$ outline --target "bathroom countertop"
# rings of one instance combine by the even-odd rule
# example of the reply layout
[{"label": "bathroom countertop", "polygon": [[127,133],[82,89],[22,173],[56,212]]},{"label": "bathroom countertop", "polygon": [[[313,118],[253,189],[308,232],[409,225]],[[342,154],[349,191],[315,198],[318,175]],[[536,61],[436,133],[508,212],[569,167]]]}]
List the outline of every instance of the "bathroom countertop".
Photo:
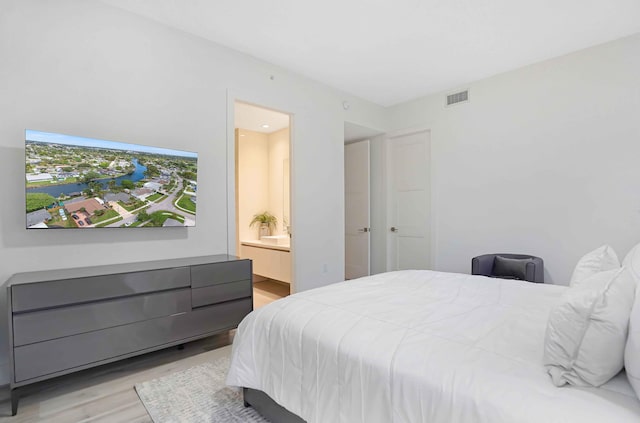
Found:
[{"label": "bathroom countertop", "polygon": [[290,252],[290,245],[277,245],[269,243],[264,242],[260,240],[243,240],[242,242],[241,240],[241,245],[253,246],[254,247],[264,248],[284,251]]}]

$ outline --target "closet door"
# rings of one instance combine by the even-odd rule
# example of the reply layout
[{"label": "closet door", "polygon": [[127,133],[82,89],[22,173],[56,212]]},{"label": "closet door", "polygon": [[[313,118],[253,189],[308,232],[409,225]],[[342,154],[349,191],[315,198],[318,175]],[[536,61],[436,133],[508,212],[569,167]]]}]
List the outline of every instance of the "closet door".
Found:
[{"label": "closet door", "polygon": [[387,153],[388,184],[387,237],[387,270],[422,269],[431,269],[431,228],[430,131],[422,131],[389,138]]}]

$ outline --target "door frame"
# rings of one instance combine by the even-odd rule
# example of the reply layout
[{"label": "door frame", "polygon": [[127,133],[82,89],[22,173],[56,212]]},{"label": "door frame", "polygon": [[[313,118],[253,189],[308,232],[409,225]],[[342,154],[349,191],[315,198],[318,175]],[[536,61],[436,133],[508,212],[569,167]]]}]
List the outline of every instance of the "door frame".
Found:
[{"label": "door frame", "polygon": [[227,190],[226,194],[227,206],[227,255],[238,255],[237,247],[238,243],[237,236],[236,168],[237,159],[235,117],[235,103],[240,102],[289,115],[289,179],[290,211],[289,222],[291,237],[290,241],[291,271],[290,294],[297,292],[296,285],[296,259],[295,218],[296,214],[294,197],[295,187],[294,169],[295,163],[294,157],[295,145],[294,127],[295,121],[295,113],[276,106],[266,106],[260,99],[256,99],[250,95],[244,95],[228,88],[227,93],[226,133],[227,175]]},{"label": "door frame", "polygon": [[392,236],[390,232],[390,227],[395,223],[391,221],[390,203],[392,186],[390,169],[392,169],[390,148],[394,138],[410,135],[423,132],[429,132],[430,140],[430,157],[431,157],[429,169],[430,193],[430,212],[431,220],[429,223],[429,239],[430,247],[429,260],[432,269],[436,269],[435,251],[437,239],[435,225],[437,218],[434,205],[435,196],[434,189],[434,174],[433,169],[434,165],[433,154],[433,132],[430,126],[417,126],[413,127],[391,131],[386,134],[384,142],[383,176],[384,180],[384,191],[386,207],[385,214],[385,225],[384,229],[385,237],[385,249],[386,271],[391,271],[390,248],[390,242],[392,242]]}]

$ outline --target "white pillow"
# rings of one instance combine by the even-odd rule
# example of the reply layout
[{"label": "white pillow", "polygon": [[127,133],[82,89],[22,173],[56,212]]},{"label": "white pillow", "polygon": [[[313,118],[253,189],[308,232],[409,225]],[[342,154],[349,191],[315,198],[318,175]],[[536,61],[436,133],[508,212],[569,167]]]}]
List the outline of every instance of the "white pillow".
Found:
[{"label": "white pillow", "polygon": [[[635,300],[630,317],[628,338],[625,350],[624,364],[627,376],[639,399],[640,399],[640,294],[640,288],[637,287]],[[640,283],[640,244],[638,244],[627,254],[623,261],[624,266],[630,269],[636,278],[636,284]]]},{"label": "white pillow", "polygon": [[[639,399],[640,399],[640,294],[640,289],[636,287],[636,295],[634,304],[632,308],[629,324],[628,338],[625,349],[624,362],[626,373],[630,383]],[[638,255],[640,258],[640,253]]]},{"label": "white pillow", "polygon": [[620,262],[613,248],[608,245],[604,245],[584,255],[578,262],[573,272],[570,282],[570,286],[574,286],[581,281],[597,273],[609,270],[620,268]]},{"label": "white pillow", "polygon": [[630,268],[635,277],[640,281],[640,243],[633,248],[629,252],[625,257],[623,261],[623,266]]},{"label": "white pillow", "polygon": [[622,268],[598,273],[580,282],[579,286],[572,287],[567,290],[563,302],[552,309],[549,316],[545,337],[544,354],[544,364],[555,385],[561,386],[567,383],[580,386],[600,386],[614,376],[622,369],[624,362],[624,353],[630,313],[633,304],[636,285],[635,280],[628,269]]}]

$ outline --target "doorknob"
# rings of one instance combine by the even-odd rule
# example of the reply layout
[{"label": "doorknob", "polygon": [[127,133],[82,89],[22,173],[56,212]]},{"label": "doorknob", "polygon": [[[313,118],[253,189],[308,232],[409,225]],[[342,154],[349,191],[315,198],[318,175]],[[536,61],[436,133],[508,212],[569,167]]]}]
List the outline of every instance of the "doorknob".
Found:
[{"label": "doorknob", "polygon": [[394,227],[392,227],[390,228],[391,232],[397,232],[399,231],[398,228]]},{"label": "doorknob", "polygon": [[370,228],[366,227],[364,228],[358,229],[358,232],[363,233],[365,233],[370,232]]}]

